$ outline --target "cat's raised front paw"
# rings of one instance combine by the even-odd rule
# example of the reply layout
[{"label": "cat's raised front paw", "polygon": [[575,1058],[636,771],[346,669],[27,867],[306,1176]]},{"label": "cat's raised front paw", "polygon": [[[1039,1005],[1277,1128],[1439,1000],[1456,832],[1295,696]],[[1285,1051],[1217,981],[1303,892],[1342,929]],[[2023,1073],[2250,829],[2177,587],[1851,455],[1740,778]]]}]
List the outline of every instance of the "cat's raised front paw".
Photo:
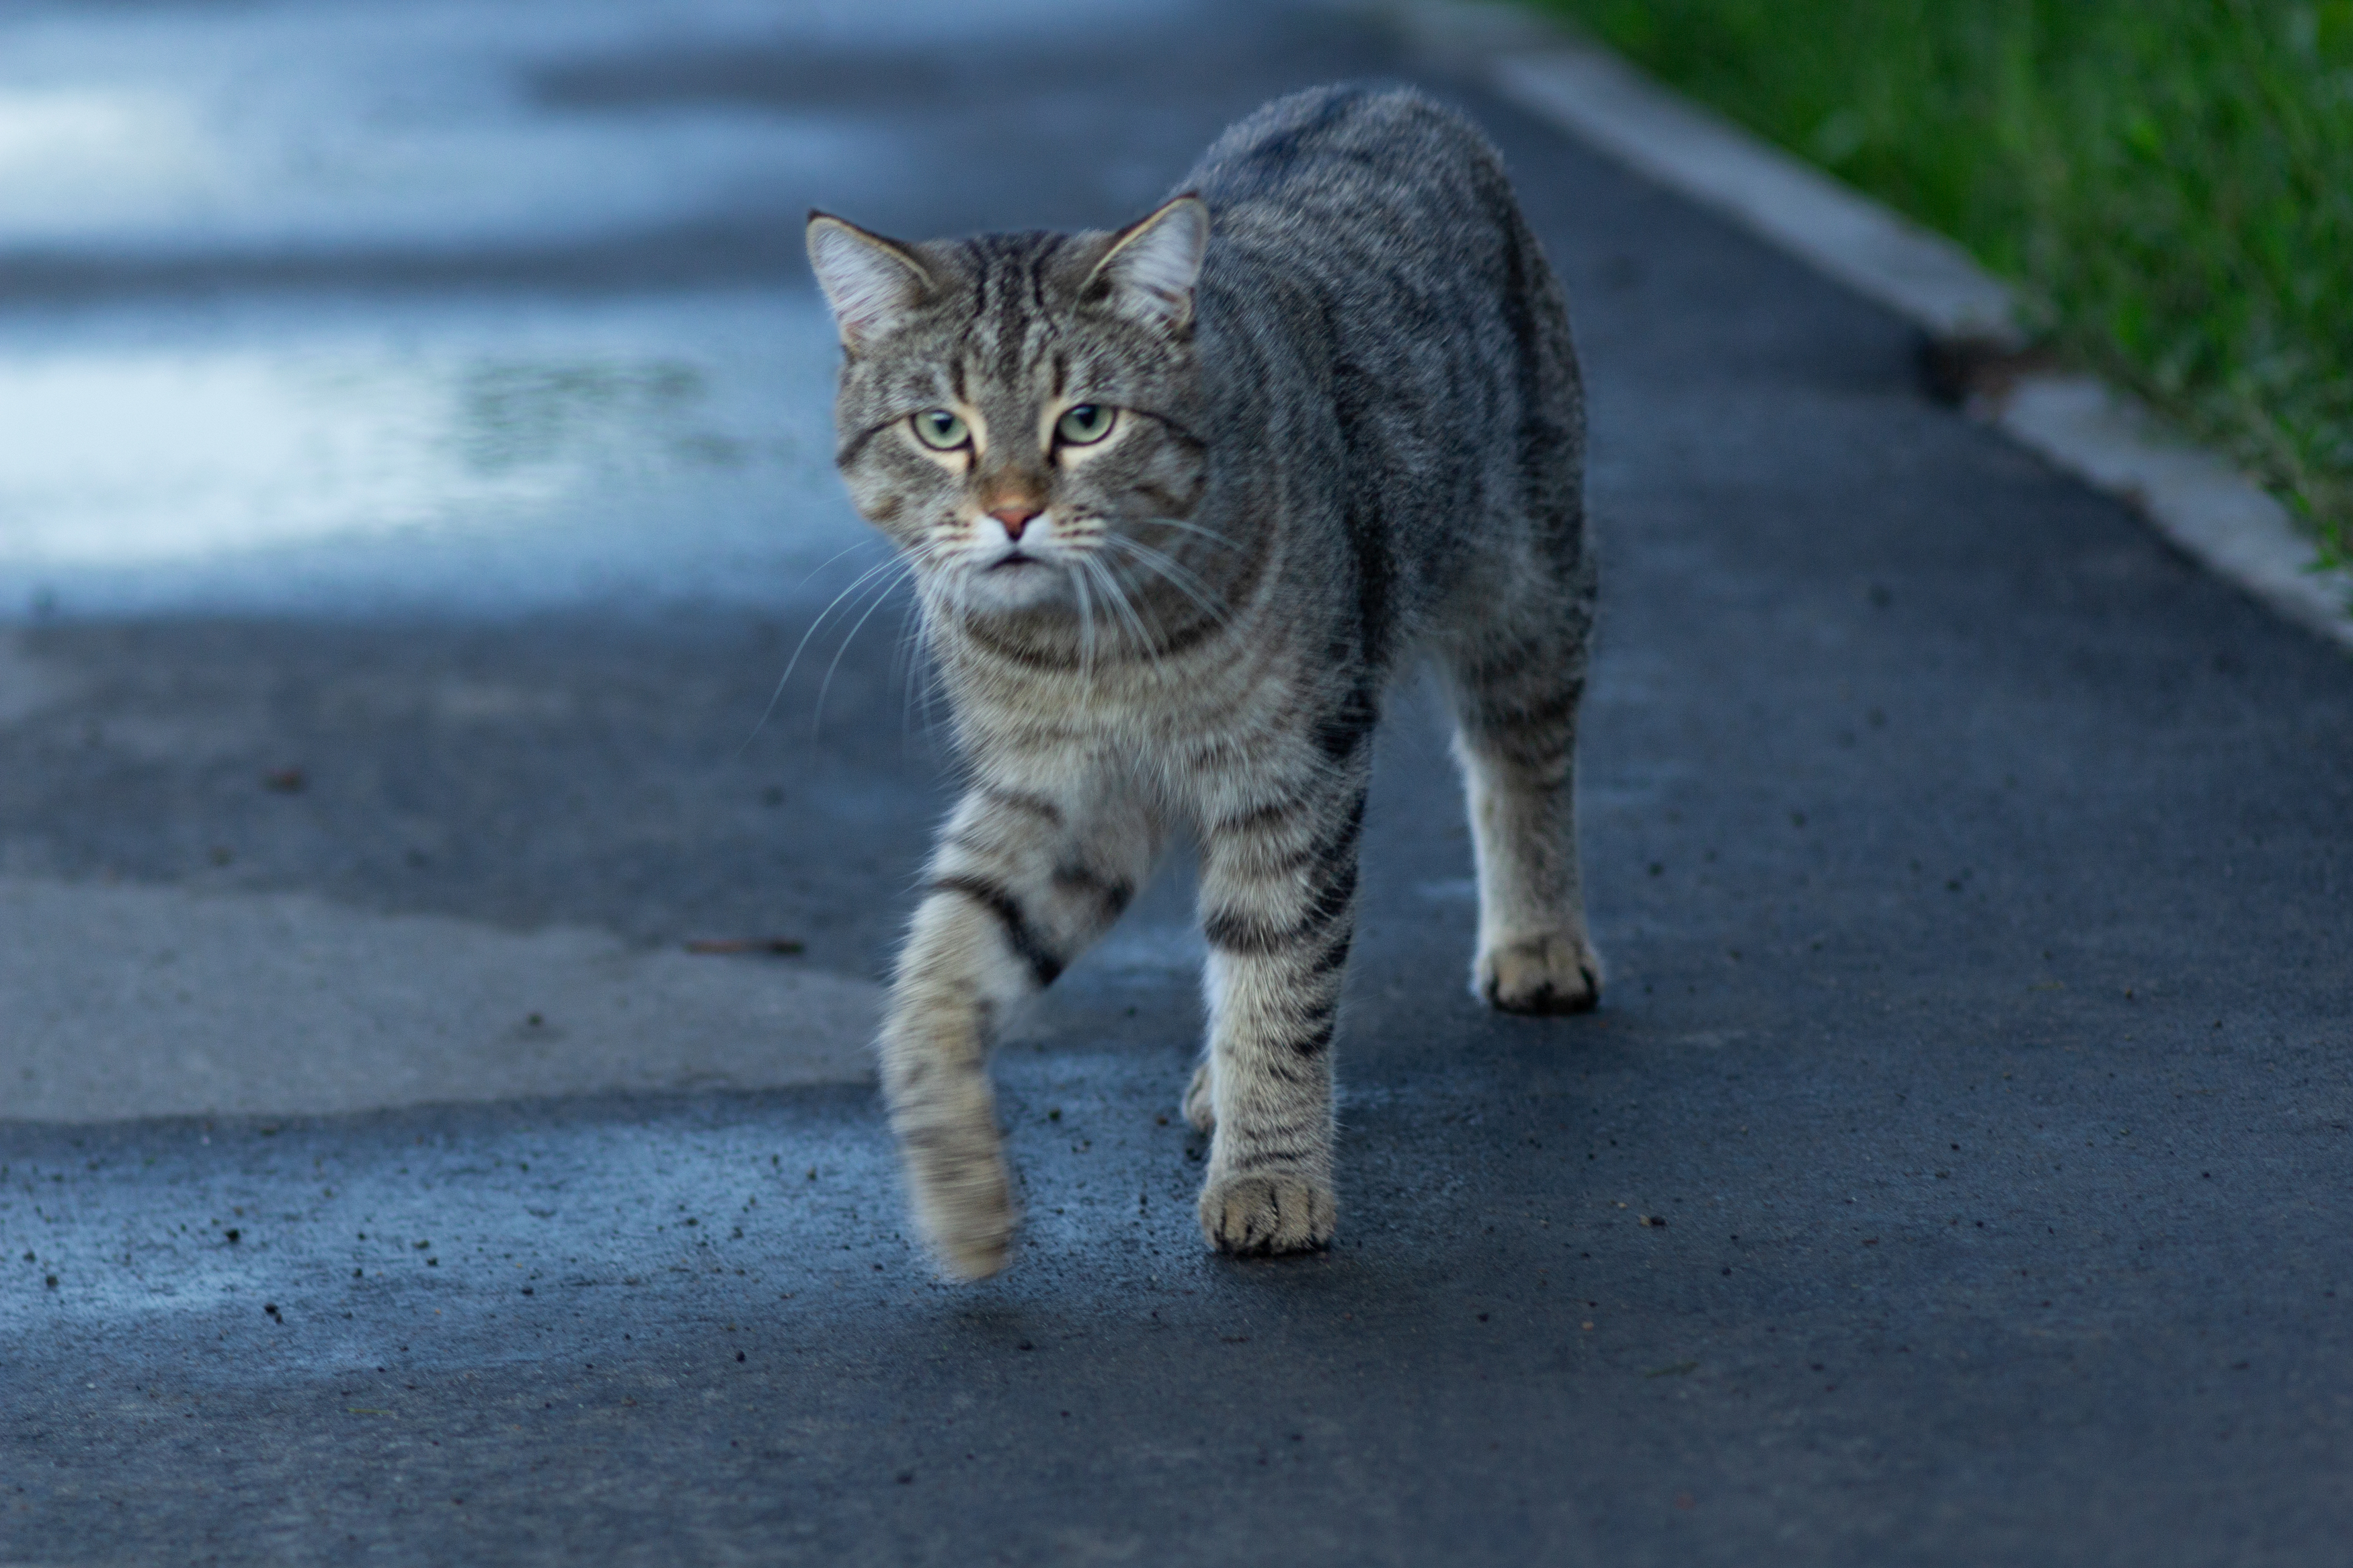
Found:
[{"label": "cat's raised front paw", "polygon": [[1550,932],[1498,943],[1480,952],[1476,963],[1474,986],[1479,995],[1498,1010],[1526,1015],[1563,1015],[1588,1012],[1598,1005],[1601,988],[1601,963],[1588,943],[1570,933]]},{"label": "cat's raised front paw", "polygon": [[978,1280],[999,1273],[1008,1265],[1018,1215],[1011,1197],[1009,1176],[1001,1157],[993,1148],[976,1158],[969,1150],[957,1159],[926,1159],[924,1154],[937,1152],[917,1148],[907,1163],[917,1224],[947,1274],[962,1280]]},{"label": "cat's raised front paw", "polygon": [[1218,1251],[1239,1256],[1262,1256],[1319,1250],[1329,1245],[1336,1217],[1335,1197],[1329,1186],[1298,1172],[1273,1172],[1211,1178],[1201,1194],[1198,1212],[1205,1237]]},{"label": "cat's raised front paw", "polygon": [[944,1270],[958,1280],[976,1281],[992,1277],[1008,1267],[1014,1226],[1010,1208],[1006,1210],[1001,1223],[991,1225],[976,1234],[934,1239]]}]

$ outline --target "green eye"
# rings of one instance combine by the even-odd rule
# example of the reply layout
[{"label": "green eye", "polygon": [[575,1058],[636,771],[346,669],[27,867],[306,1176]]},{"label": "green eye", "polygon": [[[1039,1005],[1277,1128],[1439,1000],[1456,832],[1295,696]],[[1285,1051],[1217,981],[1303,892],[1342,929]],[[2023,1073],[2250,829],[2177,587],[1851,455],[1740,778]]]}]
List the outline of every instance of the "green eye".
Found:
[{"label": "green eye", "polygon": [[1063,444],[1076,446],[1091,445],[1101,440],[1109,434],[1115,422],[1117,410],[1110,406],[1081,404],[1071,408],[1061,415],[1055,427],[1056,438]]},{"label": "green eye", "polygon": [[969,433],[965,421],[951,410],[935,407],[912,416],[911,425],[917,437],[926,447],[938,450],[952,450],[969,444]]}]

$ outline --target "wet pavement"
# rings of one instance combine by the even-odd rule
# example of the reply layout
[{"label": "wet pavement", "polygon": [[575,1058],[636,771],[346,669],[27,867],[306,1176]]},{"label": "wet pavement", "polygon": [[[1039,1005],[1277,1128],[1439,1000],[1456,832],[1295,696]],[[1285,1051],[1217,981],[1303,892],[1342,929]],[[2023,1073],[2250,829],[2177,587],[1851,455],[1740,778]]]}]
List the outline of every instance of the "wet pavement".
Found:
[{"label": "wet pavement", "polygon": [[[342,1562],[2323,1563],[2353,1525],[2348,899],[2353,892],[2353,667],[2171,556],[2141,522],[1919,395],[1902,326],[1336,15],[1201,5],[866,8],[708,4],[17,7],[0,29],[0,1564]],[[1342,1235],[1329,1256],[1263,1265],[1204,1257],[1190,1215],[1200,1147],[1175,1113],[1199,1017],[1181,865],[1060,984],[1001,1060],[1029,1225],[1016,1269],[977,1289],[940,1284],[909,1247],[859,1048],[948,766],[893,594],[826,467],[829,336],[797,253],[810,204],[902,233],[1121,221],[1148,205],[1224,122],[1287,87],[1363,73],[1426,79],[1491,127],[1570,289],[1590,380],[1606,616],[1586,753],[1586,845],[1609,999],[1586,1020],[1503,1020],[1469,1001],[1470,858],[1435,709],[1405,687],[1383,737],[1345,1037]]]}]

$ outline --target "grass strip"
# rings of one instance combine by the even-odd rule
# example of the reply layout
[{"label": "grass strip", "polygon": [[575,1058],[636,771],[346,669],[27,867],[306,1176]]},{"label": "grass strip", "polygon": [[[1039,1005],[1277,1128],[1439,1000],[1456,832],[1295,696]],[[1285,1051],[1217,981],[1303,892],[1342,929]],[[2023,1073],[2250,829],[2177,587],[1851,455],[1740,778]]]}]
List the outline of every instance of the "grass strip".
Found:
[{"label": "grass strip", "polygon": [[1697,99],[1959,242],[2019,289],[2030,328],[2064,355],[2131,387],[2262,479],[2308,527],[2328,563],[2353,565],[2353,0],[1535,0]]}]

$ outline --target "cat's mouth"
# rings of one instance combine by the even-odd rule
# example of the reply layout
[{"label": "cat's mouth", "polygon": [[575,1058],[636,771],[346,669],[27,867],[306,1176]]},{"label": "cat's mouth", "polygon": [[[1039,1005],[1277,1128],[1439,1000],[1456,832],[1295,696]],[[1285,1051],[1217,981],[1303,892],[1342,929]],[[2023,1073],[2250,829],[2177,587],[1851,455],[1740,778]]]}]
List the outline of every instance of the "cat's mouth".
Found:
[{"label": "cat's mouth", "polygon": [[967,592],[962,600],[965,613],[983,616],[1035,612],[1068,603],[1071,591],[1068,569],[1061,563],[1038,552],[1013,547],[989,560],[970,560],[959,574]]}]

